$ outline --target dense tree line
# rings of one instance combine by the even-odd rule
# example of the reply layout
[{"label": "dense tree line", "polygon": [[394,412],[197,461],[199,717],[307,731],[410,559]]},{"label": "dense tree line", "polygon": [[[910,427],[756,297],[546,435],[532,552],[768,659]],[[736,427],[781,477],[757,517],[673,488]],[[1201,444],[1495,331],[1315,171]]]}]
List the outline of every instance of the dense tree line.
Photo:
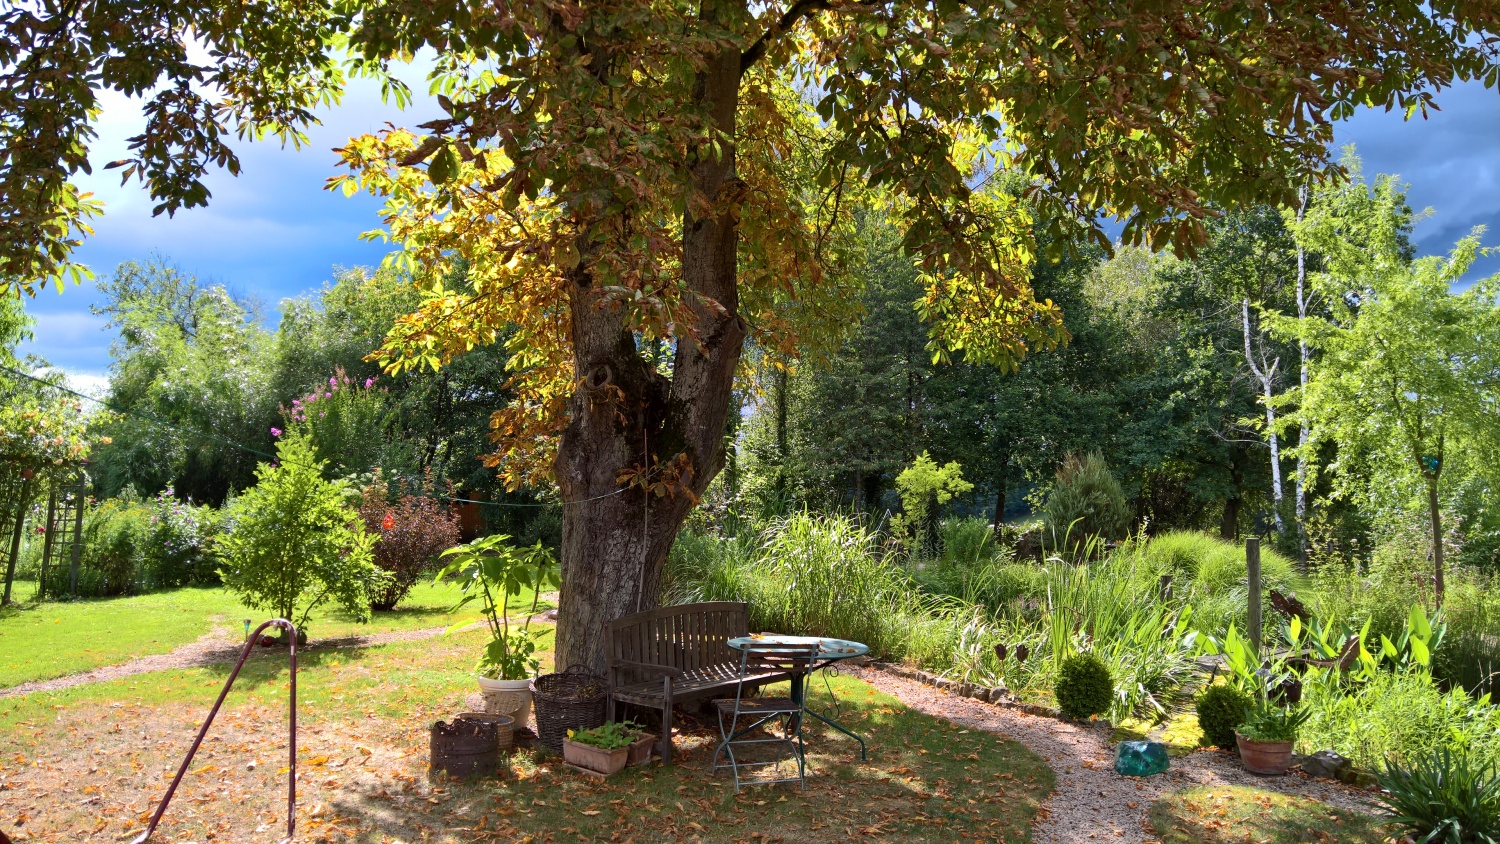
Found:
[{"label": "dense tree line", "polygon": [[[113,345],[108,404],[118,412],[100,419],[96,429],[112,441],[95,452],[91,470],[100,496],[115,496],[128,486],[144,497],[170,487],[178,497],[216,505],[254,484],[255,469],[275,451],[276,436],[305,397],[328,390],[331,377],[359,392],[370,409],[337,437],[328,436],[319,455],[340,475],[365,477],[378,467],[388,479],[420,480],[429,474],[463,498],[540,504],[534,493],[508,493],[482,460],[493,448],[486,435],[490,412],[506,401],[507,353],[502,345],[482,346],[440,371],[412,370],[392,377],[367,359],[401,315],[417,307],[412,282],[390,271],[342,270],[317,293],[283,301],[275,328],[267,328],[268,306],[187,274],[160,256],[141,263],[127,262],[99,282],[103,300],[96,308],[119,333]],[[536,514],[489,508],[485,516],[493,525],[525,533],[518,521],[532,522]],[[557,515],[551,511],[536,527],[555,541]],[[461,269],[448,282],[463,285]]]},{"label": "dense tree line", "polygon": [[[1333,549],[1361,554],[1394,532],[1418,530],[1443,536],[1434,553],[1450,547],[1468,562],[1492,564],[1496,555],[1495,472],[1477,458],[1496,444],[1495,356],[1481,338],[1500,338],[1493,279],[1453,292],[1478,248],[1477,232],[1446,259],[1418,259],[1409,234],[1415,217],[1394,177],[1365,183],[1358,159],[1350,155],[1351,182],[1306,193],[1297,208],[1260,207],[1224,214],[1208,224],[1206,244],[1186,259],[1120,246],[1112,256],[1075,249],[1060,261],[1038,263],[1031,282],[1038,297],[1060,305],[1070,340],[1061,348],[1027,354],[1013,372],[962,360],[936,363],[914,303],[920,295],[916,270],[899,250],[900,231],[878,214],[861,217],[854,273],[864,277],[863,316],[828,357],[763,368],[728,493],[776,510],[799,501],[822,507],[852,507],[877,514],[899,508],[893,480],[921,454],[959,463],[976,488],[965,509],[999,522],[1036,509],[1066,456],[1098,451],[1122,484],[1138,529],[1201,528],[1231,539],[1249,531],[1270,537],[1293,557]],[[1428,357],[1420,365],[1382,355]],[[1362,360],[1381,362],[1361,377]],[[1408,382],[1387,383],[1402,371]]]}]

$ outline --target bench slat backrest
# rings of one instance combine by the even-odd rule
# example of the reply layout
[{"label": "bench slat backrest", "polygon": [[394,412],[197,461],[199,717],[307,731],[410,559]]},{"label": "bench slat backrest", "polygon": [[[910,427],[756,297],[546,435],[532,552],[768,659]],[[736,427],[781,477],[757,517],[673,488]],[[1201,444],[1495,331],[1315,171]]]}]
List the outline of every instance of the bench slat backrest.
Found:
[{"label": "bench slat backrest", "polygon": [[633,662],[677,668],[686,671],[720,664],[737,663],[737,656],[726,646],[729,639],[748,635],[747,604],[740,602],[706,602],[668,607],[623,617],[609,623],[606,642],[607,658],[612,662]]}]

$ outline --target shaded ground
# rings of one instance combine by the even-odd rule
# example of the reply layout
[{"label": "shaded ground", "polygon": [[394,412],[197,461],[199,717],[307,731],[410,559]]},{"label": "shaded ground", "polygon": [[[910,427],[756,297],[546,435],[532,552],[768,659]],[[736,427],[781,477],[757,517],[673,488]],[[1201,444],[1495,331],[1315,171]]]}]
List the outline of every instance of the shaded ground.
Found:
[{"label": "shaded ground", "polygon": [[[510,777],[471,784],[430,784],[425,774],[431,722],[454,715],[472,689],[468,670],[485,637],[479,631],[344,650],[309,651],[299,678],[299,840],[368,842],[573,841],[840,841],[863,836],[892,841],[1026,841],[1036,812],[1054,781],[1043,760],[1013,742],[916,713],[866,685],[845,677],[833,681],[847,722],[871,738],[870,762],[859,763],[856,744],[840,735],[809,731],[812,773],[807,789],[766,785],[735,795],[727,778],[708,771],[714,740],[704,733],[679,737],[678,765],[634,770],[602,784],[528,755],[520,756]],[[217,664],[140,675],[0,700],[0,827],[18,841],[121,841],[143,828],[229,667]],[[285,820],[285,654],[256,654],[187,777],[155,841],[186,842],[277,840]]]},{"label": "shaded ground", "polygon": [[961,726],[988,731],[1019,741],[1046,759],[1057,775],[1057,792],[1043,808],[1042,819],[1036,826],[1035,840],[1047,844],[1094,844],[1099,841],[1148,842],[1157,840],[1157,833],[1146,816],[1153,803],[1168,794],[1197,786],[1222,787],[1232,785],[1256,786],[1270,793],[1312,798],[1329,807],[1366,815],[1373,811],[1367,793],[1335,783],[1295,774],[1282,777],[1260,777],[1246,772],[1233,755],[1212,751],[1198,751],[1173,759],[1168,773],[1144,779],[1122,777],[1113,772],[1114,744],[1102,729],[1069,724],[963,698],[877,670],[863,670],[856,675],[914,709],[951,720]]}]

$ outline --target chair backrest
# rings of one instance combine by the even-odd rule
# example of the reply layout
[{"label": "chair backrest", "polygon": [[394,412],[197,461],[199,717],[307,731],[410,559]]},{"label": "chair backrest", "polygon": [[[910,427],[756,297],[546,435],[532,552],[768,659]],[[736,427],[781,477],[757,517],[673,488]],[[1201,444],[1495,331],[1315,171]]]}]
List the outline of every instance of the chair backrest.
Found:
[{"label": "chair backrest", "polygon": [[816,645],[767,642],[754,644],[742,651],[739,677],[744,677],[771,672],[783,672],[790,675],[805,674],[809,672],[819,652]]},{"label": "chair backrest", "polygon": [[626,616],[609,623],[607,630],[606,653],[608,660],[634,662],[690,670],[716,665],[737,663],[739,655],[729,649],[727,643],[729,639],[748,635],[748,604],[741,602],[706,602],[666,607]]}]

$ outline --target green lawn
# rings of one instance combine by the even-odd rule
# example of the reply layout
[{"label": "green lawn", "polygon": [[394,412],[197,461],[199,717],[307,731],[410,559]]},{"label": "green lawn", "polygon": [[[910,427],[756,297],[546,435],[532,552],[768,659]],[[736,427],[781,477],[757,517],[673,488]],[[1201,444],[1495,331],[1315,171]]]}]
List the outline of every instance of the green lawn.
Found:
[{"label": "green lawn", "polygon": [[1303,842],[1325,842],[1329,844],[1382,844],[1389,839],[1385,827],[1378,818],[1333,808],[1321,802],[1257,788],[1236,786],[1194,787],[1165,797],[1150,808],[1149,820],[1163,844],[1297,844]]},{"label": "green lawn", "polygon": [[[24,603],[0,609],[0,688],[58,677],[151,654],[168,652],[221,626],[237,639],[243,634],[245,618],[257,625],[269,616],[249,611],[223,588],[185,588],[128,597],[67,602],[29,603],[35,584],[21,581],[13,596]],[[458,586],[422,581],[393,612],[376,613],[370,624],[360,624],[341,610],[328,605],[314,614],[308,627],[313,640],[443,626],[482,619],[472,605],[456,616],[446,612],[458,598]]]},{"label": "green lawn", "polygon": [[[843,842],[855,838],[898,842],[1029,841],[1031,821],[1055,781],[1043,761],[1019,744],[917,713],[851,677],[833,678],[845,722],[870,737],[870,760],[860,763],[854,743],[839,735],[809,728],[809,787],[761,786],[736,795],[729,780],[708,770],[714,742],[713,728],[685,723],[676,765],[634,769],[601,784],[564,768],[553,759],[518,753],[504,777],[468,783],[429,783],[426,773],[430,725],[461,710],[474,685],[468,670],[486,639],[483,630],[362,649],[310,651],[299,673],[299,840],[350,842],[682,841]],[[146,811],[160,795],[225,675],[224,666],[152,674],[0,701],[0,823],[25,830],[32,840],[126,840],[142,828]],[[286,668],[284,655],[264,651],[249,663],[158,833],[162,841],[270,840],[284,825]],[[813,701],[828,706],[821,681]]]}]

